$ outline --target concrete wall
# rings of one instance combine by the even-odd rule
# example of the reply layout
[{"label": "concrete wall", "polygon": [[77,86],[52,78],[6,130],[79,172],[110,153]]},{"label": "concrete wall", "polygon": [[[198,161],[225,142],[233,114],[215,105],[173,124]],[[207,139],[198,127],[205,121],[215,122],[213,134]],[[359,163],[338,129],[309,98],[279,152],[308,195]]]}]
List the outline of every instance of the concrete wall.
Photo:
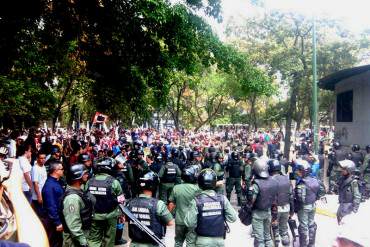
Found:
[{"label": "concrete wall", "polygon": [[336,112],[335,114],[335,138],[339,140],[343,145],[347,145],[358,144],[363,148],[370,143],[370,71],[348,78],[336,84],[335,89],[335,93],[338,94],[346,91],[353,90],[353,122],[336,122]]}]

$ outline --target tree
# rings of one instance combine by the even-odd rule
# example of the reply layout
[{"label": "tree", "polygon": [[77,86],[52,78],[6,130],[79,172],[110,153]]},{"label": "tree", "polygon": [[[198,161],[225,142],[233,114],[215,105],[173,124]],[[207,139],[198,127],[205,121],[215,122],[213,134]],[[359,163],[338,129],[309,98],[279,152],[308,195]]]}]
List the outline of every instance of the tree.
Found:
[{"label": "tree", "polygon": [[[291,144],[291,130],[293,118],[300,122],[304,117],[306,112],[310,111],[309,107],[311,102],[311,84],[312,80],[311,76],[312,44],[312,21],[304,16],[292,13],[276,12],[270,12],[261,17],[252,18],[248,19],[241,25],[230,23],[227,29],[227,33],[231,42],[233,42],[241,49],[247,52],[254,63],[265,68],[270,75],[275,75],[276,78],[280,78],[282,86],[288,86],[289,90],[289,97],[287,106],[285,112],[286,125],[285,146],[284,154],[288,158]],[[318,68],[320,77],[328,73],[339,70],[345,67],[354,65],[358,60],[358,55],[361,49],[359,43],[349,33],[344,30],[333,20],[317,19],[318,47]],[[327,61],[332,61],[333,57],[338,58],[334,63]],[[343,49],[334,49],[334,47],[343,47]]]}]

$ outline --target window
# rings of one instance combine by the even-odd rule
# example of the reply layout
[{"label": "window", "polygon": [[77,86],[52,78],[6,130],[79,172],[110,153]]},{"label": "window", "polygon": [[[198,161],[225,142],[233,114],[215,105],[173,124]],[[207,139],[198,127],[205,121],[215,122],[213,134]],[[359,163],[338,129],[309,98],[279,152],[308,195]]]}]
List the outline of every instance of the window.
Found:
[{"label": "window", "polygon": [[352,91],[348,91],[338,94],[337,97],[337,108],[336,114],[337,122],[352,122],[353,120],[353,91],[351,90]]}]

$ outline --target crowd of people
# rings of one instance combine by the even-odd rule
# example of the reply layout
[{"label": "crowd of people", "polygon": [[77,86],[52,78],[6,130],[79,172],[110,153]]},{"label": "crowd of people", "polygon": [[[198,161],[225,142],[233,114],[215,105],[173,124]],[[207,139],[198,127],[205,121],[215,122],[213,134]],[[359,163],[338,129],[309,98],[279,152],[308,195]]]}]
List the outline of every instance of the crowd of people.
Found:
[{"label": "crowd of people", "polygon": [[[237,213],[229,201],[234,190],[240,212],[247,209],[252,227],[255,246],[288,246],[295,240],[290,238],[288,226],[296,213],[298,220],[298,240],[301,247],[314,246],[317,227],[315,220],[315,202],[327,193],[338,193],[340,205],[337,215],[339,224],[346,215],[358,210],[361,201],[367,199],[370,189],[370,177],[369,154],[359,157],[360,147],[354,144],[352,152],[345,153],[338,142],[334,142],[333,149],[327,154],[322,144],[318,156],[312,153],[309,134],[301,137],[295,148],[295,158],[289,160],[283,155],[280,145],[284,135],[279,131],[250,131],[245,128],[230,128],[197,132],[168,130],[112,128],[108,133],[97,129],[89,131],[82,129],[78,131],[30,129],[26,132],[2,130],[1,137],[0,159],[2,165],[16,158],[23,175],[22,184],[23,193],[43,223],[51,246],[110,246],[126,244],[128,240],[123,238],[124,226],[128,227],[131,246],[154,246],[159,245],[120,211],[119,204],[124,204],[140,222],[148,227],[160,238],[164,237],[166,227],[175,224],[175,246],[209,246],[223,246],[229,223],[236,221]],[[324,172],[331,177],[330,188],[325,189],[323,182]],[[326,154],[329,158],[329,170],[323,171],[323,159]],[[365,150],[370,154],[370,145]]]}]

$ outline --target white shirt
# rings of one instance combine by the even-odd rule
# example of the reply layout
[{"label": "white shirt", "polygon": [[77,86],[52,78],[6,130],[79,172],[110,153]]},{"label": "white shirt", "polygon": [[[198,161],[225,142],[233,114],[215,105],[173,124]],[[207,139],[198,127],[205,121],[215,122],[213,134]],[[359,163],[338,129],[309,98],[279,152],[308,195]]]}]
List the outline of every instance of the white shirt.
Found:
[{"label": "white shirt", "polygon": [[[47,174],[45,166],[40,166],[36,164],[36,161],[35,164],[32,168],[31,173],[32,182],[37,182],[39,188],[40,194],[47,178]],[[32,192],[32,200],[37,200],[37,195],[35,190],[33,187]]]},{"label": "white shirt", "polygon": [[16,154],[16,141],[12,139],[9,139],[8,150],[8,157],[13,158],[15,158]]},{"label": "white shirt", "polygon": [[[32,168],[30,163],[26,157],[24,156],[22,156],[18,158],[21,170],[23,174],[29,172],[31,172],[31,168]],[[23,175],[22,177],[22,190],[25,191],[30,191],[29,185],[27,183]]]}]

